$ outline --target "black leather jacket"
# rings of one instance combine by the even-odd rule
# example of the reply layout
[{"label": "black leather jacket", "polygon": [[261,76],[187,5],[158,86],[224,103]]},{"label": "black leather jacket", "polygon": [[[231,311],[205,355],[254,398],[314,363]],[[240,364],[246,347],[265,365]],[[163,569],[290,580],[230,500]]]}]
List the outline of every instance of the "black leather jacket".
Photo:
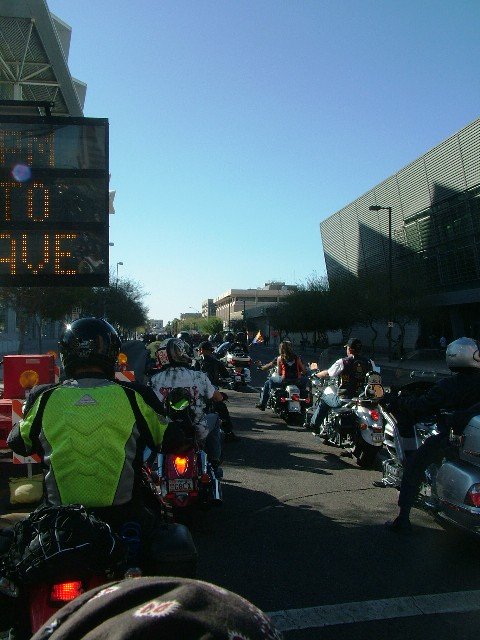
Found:
[{"label": "black leather jacket", "polygon": [[[407,397],[400,396],[394,400],[392,409],[400,411],[403,418],[414,422],[436,416],[441,410],[450,411],[466,409],[480,402],[480,369],[466,368],[449,377],[442,379],[424,394],[418,397],[413,396]],[[442,429],[441,422],[437,427]]]},{"label": "black leather jacket", "polygon": [[212,384],[217,387],[219,386],[219,382],[221,378],[228,379],[230,374],[228,370],[224,364],[212,355],[205,355],[198,361],[200,370],[206,373]]}]

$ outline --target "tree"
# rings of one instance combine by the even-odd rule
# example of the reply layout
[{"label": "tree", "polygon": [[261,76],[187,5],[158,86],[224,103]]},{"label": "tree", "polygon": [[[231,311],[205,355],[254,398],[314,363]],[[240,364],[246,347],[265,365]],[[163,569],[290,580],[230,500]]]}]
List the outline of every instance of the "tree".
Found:
[{"label": "tree", "polygon": [[38,349],[42,352],[42,343],[43,325],[46,320],[53,321],[60,321],[71,315],[73,308],[80,307],[84,315],[107,318],[116,328],[133,329],[146,323],[147,319],[147,309],[142,300],[145,294],[136,282],[125,279],[117,281],[115,286],[94,288],[84,287],[0,287],[0,303],[13,309],[16,313],[19,336],[19,342],[18,353],[23,353],[27,328],[29,320],[33,321],[38,331]]},{"label": "tree", "polygon": [[223,323],[222,319],[216,316],[209,316],[208,318],[202,319],[199,323],[201,333],[212,335],[213,334],[220,333],[223,329]]},{"label": "tree", "polygon": [[143,301],[146,294],[138,283],[132,280],[124,278],[115,281],[115,285],[107,287],[96,287],[91,289],[87,299],[85,299],[82,308],[83,314],[106,318],[111,324],[117,328],[132,330],[147,323],[148,319],[148,310]]},{"label": "tree", "polygon": [[298,290],[289,295],[282,303],[268,308],[267,315],[271,326],[281,333],[291,331],[299,332],[304,340],[307,332],[314,332],[315,342],[317,341],[317,333],[324,335],[327,330],[333,327],[334,322],[332,318],[331,309],[329,303],[329,295],[328,284],[325,278],[319,278],[313,276],[303,285],[299,286]]},{"label": "tree", "polygon": [[18,354],[23,353],[27,324],[29,319],[33,320],[38,330],[38,346],[40,353],[42,349],[42,342],[43,324],[45,320],[58,321],[69,315],[74,307],[81,306],[89,293],[89,288],[63,287],[2,287],[0,291],[0,300],[3,305],[12,307],[16,313],[19,336]]}]

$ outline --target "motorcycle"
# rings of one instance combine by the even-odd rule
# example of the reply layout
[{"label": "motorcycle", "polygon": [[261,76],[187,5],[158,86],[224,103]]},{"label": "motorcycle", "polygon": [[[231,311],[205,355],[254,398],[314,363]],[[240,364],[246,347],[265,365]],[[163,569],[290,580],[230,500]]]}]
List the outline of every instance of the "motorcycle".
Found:
[{"label": "motorcycle", "polygon": [[291,383],[282,383],[282,377],[276,373],[276,368],[270,370],[269,375],[273,382],[282,386],[277,386],[271,389],[266,406],[271,409],[273,413],[279,416],[290,426],[299,425],[302,423],[306,408],[310,404],[311,400],[310,393],[306,390],[301,390],[298,385]]},{"label": "motorcycle", "polygon": [[384,391],[379,374],[375,372],[370,372],[366,376],[364,390],[358,397],[343,399],[338,394],[338,388],[335,383],[329,384],[322,389],[320,398],[331,408],[327,417],[320,427],[320,436],[326,444],[330,444],[347,450],[356,460],[358,465],[363,468],[371,468],[377,456],[383,445],[384,437],[384,422],[379,406],[379,400],[384,396]]},{"label": "motorcycle", "polygon": [[[448,450],[444,451],[442,459],[428,467],[419,494],[416,505],[432,514],[435,519],[444,527],[465,531],[476,536],[480,536],[480,405],[476,405],[470,413],[463,411],[457,414],[461,418],[455,418],[455,414],[442,414],[435,420],[419,422],[414,425],[414,440],[416,449],[431,436],[438,434],[438,420],[446,420],[454,427],[450,430]],[[385,432],[385,444],[390,457],[383,462],[382,485],[391,487],[400,488],[405,462],[405,446],[398,430],[396,420],[392,413],[382,408],[386,423]]]},{"label": "motorcycle", "polygon": [[214,355],[218,358],[223,361],[230,373],[228,381],[228,389],[237,390],[251,383],[251,373],[250,368],[252,364],[251,358],[244,350],[235,347],[230,350],[230,343],[224,343],[215,350]]},{"label": "motorcycle", "polygon": [[[128,522],[121,526],[116,536],[108,525],[94,516],[81,505],[67,505],[60,507],[45,507],[24,516],[25,527],[20,522],[20,532],[12,531],[12,554],[8,551],[0,565],[0,593],[9,598],[15,611],[14,622],[15,639],[28,639],[53,615],[63,606],[86,591],[117,579],[140,576],[148,567],[141,555],[141,531],[138,522]],[[142,478],[142,489],[145,495],[145,503],[154,509],[160,524],[157,533],[160,537],[155,544],[157,560],[156,566],[162,575],[177,575],[192,578],[196,576],[197,553],[190,533],[185,526],[171,522],[164,510],[155,509],[151,484],[145,472]]]},{"label": "motorcycle", "polygon": [[242,351],[235,351],[226,353],[225,359],[225,363],[230,373],[230,377],[228,383],[229,388],[233,390],[239,390],[239,388],[250,384],[251,380],[251,374],[250,369],[252,362],[249,355]]},{"label": "motorcycle", "polygon": [[324,378],[318,378],[316,374],[319,370],[318,366],[316,362],[313,362],[308,364],[308,373],[309,383],[308,387],[309,393],[309,400],[308,405],[304,413],[304,420],[303,425],[305,429],[310,430],[312,417],[316,407],[321,398],[321,397],[326,386],[328,386],[328,379]]},{"label": "motorcycle", "polygon": [[186,436],[186,446],[181,452],[171,453],[158,453],[154,458],[150,457],[145,461],[144,468],[151,487],[158,501],[171,512],[174,520],[189,519],[187,513],[197,507],[207,509],[214,505],[221,505],[223,501],[220,479],[216,475],[212,465],[208,459],[206,452],[200,448],[193,420],[189,415],[190,401],[184,389],[174,389],[169,395],[166,402],[167,413],[172,420],[180,425]]},{"label": "motorcycle", "polygon": [[44,507],[25,516],[12,532],[12,548],[2,560],[0,584],[0,592],[11,599],[15,611],[14,622],[15,638],[29,638],[53,615],[63,606],[86,591],[115,579],[137,574],[128,571],[126,548],[117,536],[112,533],[108,525],[88,513],[80,504],[60,507]]}]

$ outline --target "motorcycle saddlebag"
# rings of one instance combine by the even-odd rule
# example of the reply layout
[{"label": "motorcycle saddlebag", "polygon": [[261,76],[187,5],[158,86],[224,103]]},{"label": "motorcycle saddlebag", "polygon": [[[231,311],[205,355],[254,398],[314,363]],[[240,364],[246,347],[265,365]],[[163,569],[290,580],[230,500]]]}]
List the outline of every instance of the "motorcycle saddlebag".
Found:
[{"label": "motorcycle saddlebag", "polygon": [[176,576],[194,578],[196,577],[197,558],[197,551],[193,539],[189,530],[186,526],[176,523],[168,523],[156,528],[153,540],[151,540],[148,546],[150,557],[145,559],[143,565],[153,575]]}]

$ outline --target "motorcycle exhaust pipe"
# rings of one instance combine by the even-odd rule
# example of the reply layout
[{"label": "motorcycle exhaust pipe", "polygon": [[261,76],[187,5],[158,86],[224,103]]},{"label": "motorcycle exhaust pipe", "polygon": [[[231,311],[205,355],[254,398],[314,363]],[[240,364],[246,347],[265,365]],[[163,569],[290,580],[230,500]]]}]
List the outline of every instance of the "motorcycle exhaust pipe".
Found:
[{"label": "motorcycle exhaust pipe", "polygon": [[223,502],[222,494],[220,486],[220,481],[216,478],[214,478],[212,482],[212,497],[213,503],[217,505],[221,505]]},{"label": "motorcycle exhaust pipe", "polygon": [[158,453],[157,456],[157,471],[160,477],[163,473],[164,457],[164,454],[162,453]]},{"label": "motorcycle exhaust pipe", "polygon": [[203,451],[199,451],[201,467],[202,474],[206,474],[207,472],[207,456],[205,452]]}]

